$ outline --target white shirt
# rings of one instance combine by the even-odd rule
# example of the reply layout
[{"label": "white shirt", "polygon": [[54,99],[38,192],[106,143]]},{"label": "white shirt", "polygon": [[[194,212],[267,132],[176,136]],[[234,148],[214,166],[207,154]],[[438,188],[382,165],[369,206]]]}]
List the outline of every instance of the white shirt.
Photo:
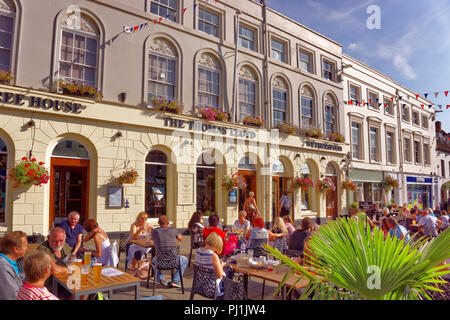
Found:
[{"label": "white shirt", "polygon": [[291,202],[290,198],[286,195],[283,195],[280,200],[282,208],[283,207],[290,208],[291,206]]}]

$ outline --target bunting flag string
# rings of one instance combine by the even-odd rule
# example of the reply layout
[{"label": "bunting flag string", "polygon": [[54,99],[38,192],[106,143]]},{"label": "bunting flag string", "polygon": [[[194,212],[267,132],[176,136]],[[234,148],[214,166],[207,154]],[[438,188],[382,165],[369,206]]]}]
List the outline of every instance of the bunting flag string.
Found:
[{"label": "bunting flag string", "polygon": [[123,26],[123,32],[125,33],[132,34],[138,31],[140,31],[146,28],[147,28],[148,24],[146,23],[144,23],[139,25],[133,26]]}]

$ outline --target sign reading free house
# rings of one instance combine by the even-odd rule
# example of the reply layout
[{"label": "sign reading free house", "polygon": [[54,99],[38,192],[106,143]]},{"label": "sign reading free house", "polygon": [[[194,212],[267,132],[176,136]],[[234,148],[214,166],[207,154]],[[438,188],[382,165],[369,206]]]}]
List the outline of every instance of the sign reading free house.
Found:
[{"label": "sign reading free house", "polygon": [[77,103],[69,102],[56,99],[44,98],[36,96],[27,96],[20,94],[9,92],[0,92],[0,103],[10,104],[18,106],[24,106],[28,101],[27,107],[32,108],[41,108],[45,110],[49,110],[51,109],[56,112],[63,111],[61,112],[78,114],[87,107]]}]

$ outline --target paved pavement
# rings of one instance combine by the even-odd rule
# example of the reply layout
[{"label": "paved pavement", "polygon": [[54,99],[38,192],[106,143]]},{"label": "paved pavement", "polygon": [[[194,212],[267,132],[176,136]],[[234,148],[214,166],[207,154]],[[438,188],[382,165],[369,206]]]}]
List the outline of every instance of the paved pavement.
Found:
[{"label": "paved pavement", "polygon": [[[190,296],[193,279],[193,267],[191,262],[191,266],[186,268],[183,278],[185,291],[183,295],[181,288],[164,288],[157,282],[155,295],[161,295],[168,300],[189,300]],[[248,298],[252,300],[261,300],[262,288],[262,280],[254,278],[250,278],[248,288]],[[264,300],[282,300],[281,295],[277,296],[273,296],[277,288],[277,283],[267,282],[266,280],[264,294]],[[133,289],[128,290],[124,289],[116,292],[113,295],[113,300],[134,300],[135,297]],[[149,289],[146,288],[146,280],[141,281],[141,297],[146,297],[153,296],[153,278],[151,278],[149,284]],[[182,255],[189,257],[190,245],[190,236],[183,236],[180,249]],[[124,270],[125,260],[125,254],[121,253],[120,259],[119,268]],[[164,272],[163,273],[168,281],[170,281],[170,271]],[[210,300],[197,295],[195,295],[194,300]],[[194,261],[195,253],[195,249],[194,251],[192,259]],[[115,241],[119,239],[111,239]]]}]

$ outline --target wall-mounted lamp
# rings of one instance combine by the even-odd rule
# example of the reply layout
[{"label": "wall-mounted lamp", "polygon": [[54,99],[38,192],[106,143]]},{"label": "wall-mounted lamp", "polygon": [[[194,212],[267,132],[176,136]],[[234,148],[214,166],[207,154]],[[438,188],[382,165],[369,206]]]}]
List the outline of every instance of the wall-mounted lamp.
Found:
[{"label": "wall-mounted lamp", "polygon": [[326,159],[323,155],[320,160],[321,161],[325,161]]},{"label": "wall-mounted lamp", "polygon": [[295,161],[296,159],[301,157],[301,155],[300,154],[296,154],[294,158]]},{"label": "wall-mounted lamp", "polygon": [[35,126],[35,121],[33,120],[28,121],[25,125],[26,127],[30,128]]},{"label": "wall-mounted lamp", "polygon": [[114,138],[118,138],[123,137],[123,133],[122,135],[121,131],[119,131],[112,137]]},{"label": "wall-mounted lamp", "polygon": [[127,93],[123,92],[119,94],[119,101],[122,103],[124,103],[126,99]]}]

